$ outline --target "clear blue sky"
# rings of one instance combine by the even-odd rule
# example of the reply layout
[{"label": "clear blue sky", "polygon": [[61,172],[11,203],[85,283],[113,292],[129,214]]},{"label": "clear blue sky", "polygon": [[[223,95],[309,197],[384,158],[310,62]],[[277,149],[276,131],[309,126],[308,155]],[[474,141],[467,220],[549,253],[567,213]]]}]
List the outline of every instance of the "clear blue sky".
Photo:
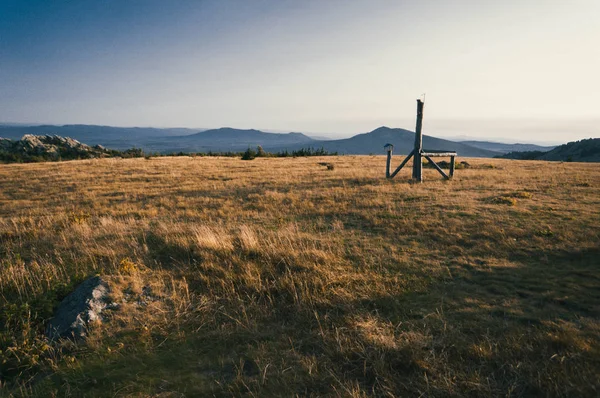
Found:
[{"label": "clear blue sky", "polygon": [[563,141],[600,136],[600,0],[478,0],[424,0],[420,1],[341,0],[0,0],[0,122],[81,123],[132,126],[236,127],[309,132],[338,136],[369,131],[381,125],[414,129],[415,98],[426,92],[425,133],[441,136],[473,135],[523,141]]}]

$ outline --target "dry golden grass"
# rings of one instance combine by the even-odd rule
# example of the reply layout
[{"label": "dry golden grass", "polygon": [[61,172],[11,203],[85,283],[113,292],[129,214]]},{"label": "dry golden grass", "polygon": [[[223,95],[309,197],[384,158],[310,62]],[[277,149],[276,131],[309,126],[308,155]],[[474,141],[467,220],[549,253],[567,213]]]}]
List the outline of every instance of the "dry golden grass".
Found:
[{"label": "dry golden grass", "polygon": [[[384,179],[384,156],[347,156],[331,158],[259,159],[249,162],[228,158],[192,158],[110,159],[22,165],[0,165],[0,396],[353,396],[598,396],[600,390],[600,169],[597,164],[526,162],[502,160],[468,160],[475,167],[456,171],[455,181],[441,182],[435,170],[424,170],[426,184],[411,184],[406,170],[393,180]],[[86,343],[47,344],[43,336],[44,324],[59,301],[87,276],[104,274],[121,309],[109,313],[107,322],[94,326]],[[325,161],[335,166],[331,171],[318,163]]]}]

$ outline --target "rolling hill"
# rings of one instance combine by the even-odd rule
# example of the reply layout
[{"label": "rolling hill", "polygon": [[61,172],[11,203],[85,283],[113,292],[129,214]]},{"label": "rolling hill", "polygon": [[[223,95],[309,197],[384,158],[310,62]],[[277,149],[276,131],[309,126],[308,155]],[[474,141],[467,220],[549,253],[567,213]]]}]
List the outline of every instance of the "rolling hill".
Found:
[{"label": "rolling hill", "polygon": [[524,144],[520,143],[510,144],[496,142],[484,141],[459,141],[462,143],[474,147],[487,150],[503,153],[515,152],[532,151],[541,151],[545,152],[553,149],[557,146],[543,146],[532,144]]},{"label": "rolling hill", "polygon": [[571,142],[557,147],[552,150],[546,152],[536,151],[512,152],[497,157],[510,159],[529,160],[569,161],[582,162],[600,162],[600,138],[594,138]]},{"label": "rolling hill", "polygon": [[315,146],[319,141],[313,139],[301,133],[269,133],[253,129],[247,130],[229,128],[223,128],[207,130],[194,134],[182,136],[164,137],[157,139],[148,140],[142,147],[150,151],[165,152],[205,152],[212,151],[216,152],[233,151],[242,151],[250,147],[262,146],[266,150],[275,150],[298,146],[299,147]]},{"label": "rolling hill", "polygon": [[[388,143],[394,144],[394,153],[403,154],[408,154],[413,150],[415,133],[408,130],[397,128],[380,127],[368,133],[362,134],[346,139],[325,141],[317,142],[318,146],[323,148],[331,152],[337,152],[341,154],[379,154],[383,153],[383,146]],[[478,148],[461,143],[441,139],[425,135],[423,137],[423,148],[433,150],[449,150],[456,151],[459,156],[474,157],[494,157],[500,153]]]},{"label": "rolling hill", "polygon": [[559,146],[543,155],[538,159],[542,160],[561,160],[568,161],[591,162],[596,162],[600,161],[600,138],[589,139],[572,142]]}]

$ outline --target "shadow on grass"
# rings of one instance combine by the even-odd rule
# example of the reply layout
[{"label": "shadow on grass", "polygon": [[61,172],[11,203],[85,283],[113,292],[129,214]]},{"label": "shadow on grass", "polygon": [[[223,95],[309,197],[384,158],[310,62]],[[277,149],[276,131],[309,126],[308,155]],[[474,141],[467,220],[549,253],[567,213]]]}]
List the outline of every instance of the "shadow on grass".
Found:
[{"label": "shadow on grass", "polygon": [[445,396],[449,391],[439,387],[449,380],[435,380],[450,369],[455,390],[460,396],[471,394],[489,396],[505,395],[526,396],[594,396],[600,389],[600,381],[596,376],[600,371],[600,340],[597,333],[600,314],[600,282],[598,266],[599,247],[548,252],[532,250],[509,255],[521,265],[515,267],[451,266],[453,278],[438,285],[425,294],[408,295],[401,297],[383,297],[373,300],[363,300],[356,307],[369,308],[383,318],[399,326],[399,330],[413,331],[418,330],[429,335],[431,340],[425,351],[438,359],[430,363],[424,356],[418,359],[428,362],[427,373],[429,378],[428,395]]},{"label": "shadow on grass", "polygon": [[165,238],[151,231],[145,233],[141,238],[141,243],[146,245],[148,249],[148,258],[147,265],[161,268],[168,267],[166,268],[185,266],[202,262],[202,256],[192,248],[184,247],[180,245],[168,242]]},{"label": "shadow on grass", "polygon": [[[439,279],[428,292],[316,303],[295,302],[289,291],[273,294],[269,305],[256,305],[249,293],[245,303],[223,298],[204,323],[197,328],[155,338],[151,349],[87,358],[77,369],[57,374],[47,381],[55,390],[94,395],[168,394],[228,396],[357,395],[359,391],[367,395],[434,396],[594,396],[600,387],[597,377],[600,366],[597,334],[600,298],[600,280],[597,268],[598,248],[551,252],[531,251],[513,255],[520,265],[510,268],[453,264],[451,268],[452,278]],[[189,254],[182,253],[180,259],[187,261]],[[384,332],[377,325],[390,326]],[[363,330],[361,325],[377,326]],[[241,311],[247,320],[242,322]]]}]

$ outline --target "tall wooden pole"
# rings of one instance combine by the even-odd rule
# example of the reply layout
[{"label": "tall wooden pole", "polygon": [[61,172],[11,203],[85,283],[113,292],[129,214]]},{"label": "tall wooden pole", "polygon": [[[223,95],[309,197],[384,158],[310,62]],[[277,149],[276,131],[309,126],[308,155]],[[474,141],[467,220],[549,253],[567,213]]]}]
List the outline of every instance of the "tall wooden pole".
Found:
[{"label": "tall wooden pole", "polygon": [[391,159],[392,157],[393,146],[387,148],[387,152],[386,171],[386,178],[390,178]]},{"label": "tall wooden pole", "polygon": [[414,150],[413,167],[413,179],[419,182],[423,182],[422,173],[422,124],[424,103],[419,99],[417,102],[417,116],[415,138]]}]

